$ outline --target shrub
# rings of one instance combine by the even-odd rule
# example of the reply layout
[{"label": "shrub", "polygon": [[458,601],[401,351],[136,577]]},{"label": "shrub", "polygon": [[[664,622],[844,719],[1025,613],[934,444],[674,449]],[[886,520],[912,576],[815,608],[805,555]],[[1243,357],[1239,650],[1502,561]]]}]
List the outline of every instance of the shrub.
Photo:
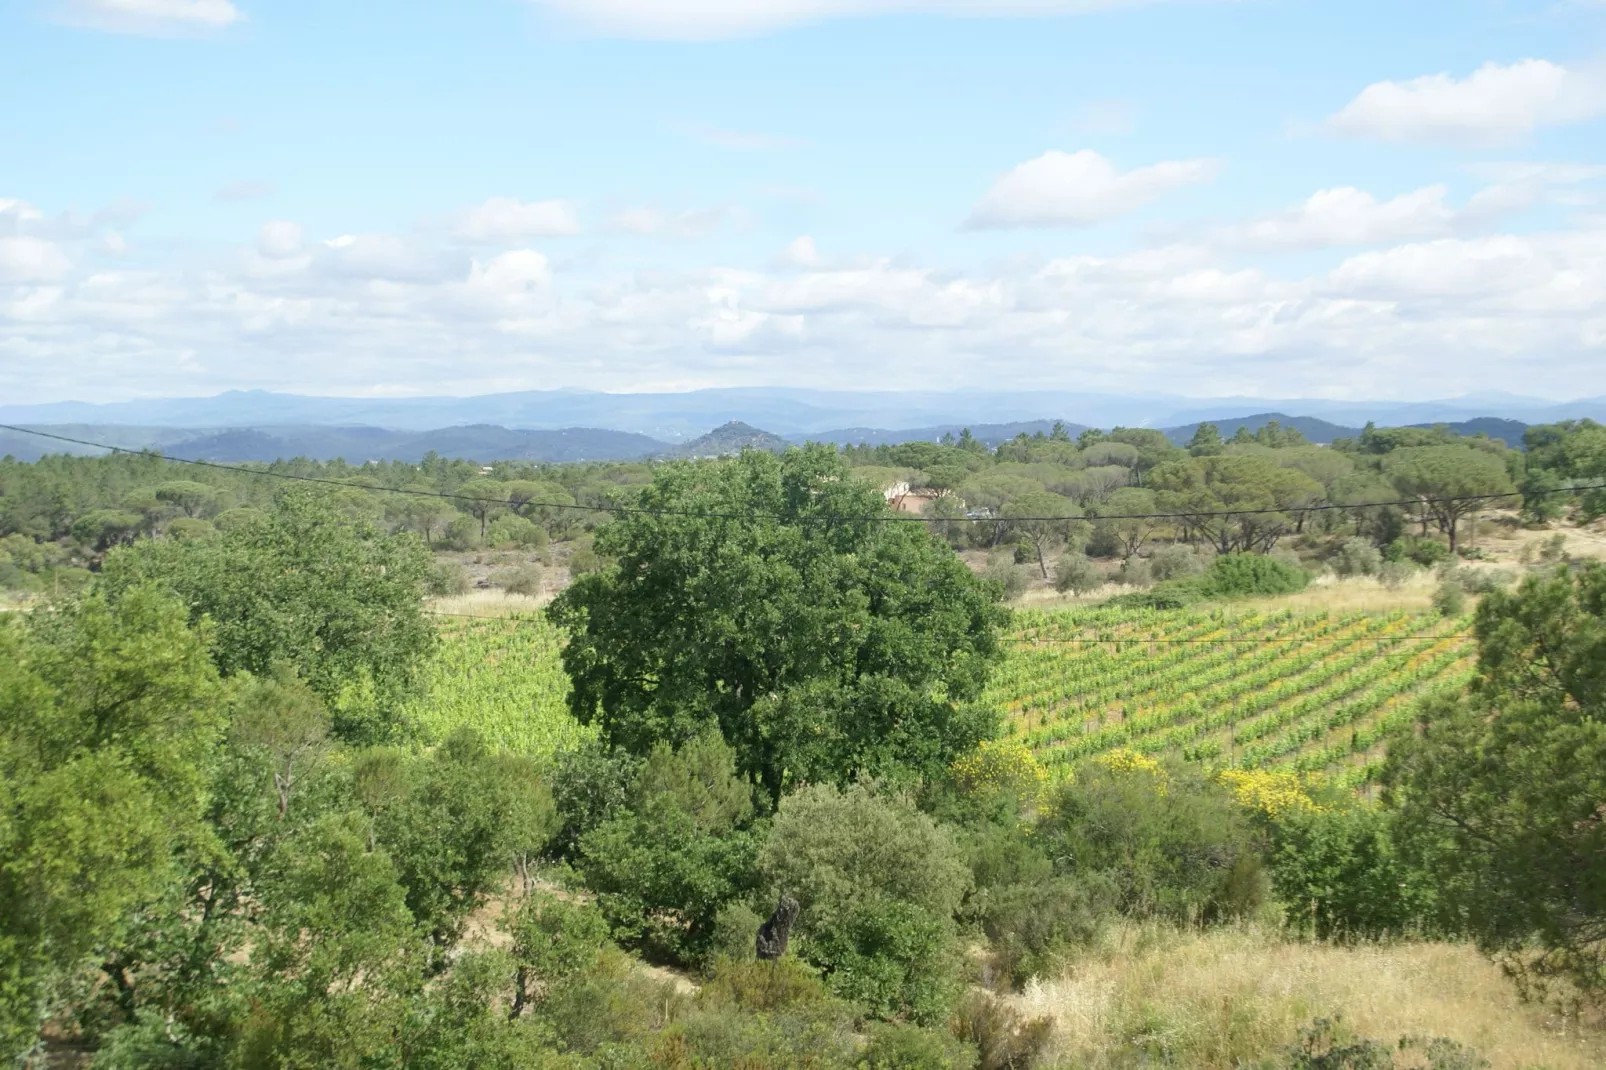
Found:
[{"label": "shrub", "polygon": [[1164,581],[1180,579],[1203,572],[1207,564],[1193,548],[1182,544],[1175,544],[1158,549],[1150,558],[1149,563],[1151,573],[1155,581]]},{"label": "shrub", "polygon": [[1251,554],[1230,554],[1219,556],[1198,580],[1199,588],[1206,595],[1220,597],[1287,594],[1303,590],[1309,581],[1309,575],[1303,569],[1275,557]]},{"label": "shrub", "polygon": [[568,902],[540,892],[527,896],[508,928],[513,940],[512,952],[517,969],[512,1015],[517,1018],[526,1003],[542,999],[556,987],[594,969],[608,944],[607,922],[596,908],[588,904]]},{"label": "shrub", "polygon": [[471,516],[457,516],[446,525],[440,542],[445,548],[461,552],[477,548],[481,545],[478,523]]},{"label": "shrub", "polygon": [[900,1023],[872,1023],[868,1030],[869,1039],[859,1065],[864,1070],[970,1070],[977,1065],[978,1055],[974,1048],[946,1032]]},{"label": "shrub", "polygon": [[752,815],[751,786],[736,774],[733,751],[714,734],[692,740],[676,752],[661,743],[642,764],[629,791],[626,808],[616,810],[578,840],[578,866],[619,942],[680,964],[696,964],[708,958],[720,910],[749,890],[757,841],[744,827]]},{"label": "shrub", "polygon": [[1003,555],[997,555],[989,561],[984,574],[985,578],[994,582],[1001,589],[1004,600],[1013,600],[1023,594],[1029,584],[1027,570],[1013,563],[1011,559]]},{"label": "shrub", "polygon": [[428,592],[437,597],[442,597],[466,594],[471,588],[471,580],[465,568],[456,562],[443,562],[435,566],[428,580]]},{"label": "shrub", "polygon": [[1382,553],[1367,538],[1353,537],[1344,541],[1331,563],[1335,573],[1342,577],[1373,576],[1379,573],[1383,565]]},{"label": "shrub", "polygon": [[982,916],[982,929],[987,936],[1000,974],[1017,985],[1033,976],[1053,976],[1059,958],[1092,942],[1104,918],[1113,910],[1115,897],[1112,883],[1096,875],[1087,879],[1060,877],[1010,884],[988,891]]},{"label": "shrub", "polygon": [[498,518],[489,525],[486,537],[486,544],[499,548],[514,547],[530,549],[538,549],[547,543],[547,534],[544,528],[521,516],[510,514]]},{"label": "shrub", "polygon": [[1124,547],[1117,533],[1106,525],[1095,525],[1084,550],[1089,557],[1107,559],[1122,555]]},{"label": "shrub", "polygon": [[1133,557],[1124,561],[1117,580],[1124,585],[1141,588],[1146,588],[1152,585],[1154,581],[1150,561],[1141,558]]},{"label": "shrub", "polygon": [[1246,915],[1259,906],[1266,894],[1265,880],[1249,820],[1227,789],[1186,766],[1162,767],[1140,755],[1116,753],[1078,767],[1074,776],[1062,785],[1038,825],[1044,849],[1051,857],[1068,858],[1076,876],[1106,878],[1113,886],[1116,905],[1127,914],[1140,917],[1156,916],[1189,922],[1210,921]]},{"label": "shrub", "polygon": [[1052,1036],[1053,1022],[1049,1018],[1026,1019],[1011,1007],[987,993],[977,992],[970,994],[962,1004],[956,1019],[956,1033],[979,1049],[981,1070],[1024,1070],[1037,1064]]},{"label": "shrub", "polygon": [[1380,582],[1383,586],[1391,590],[1396,590],[1408,583],[1415,575],[1417,570],[1410,564],[1399,561],[1384,561],[1377,574]]},{"label": "shrub", "polygon": [[758,863],[769,891],[793,895],[802,907],[794,932],[799,954],[824,970],[827,984],[838,994],[861,1003],[877,1015],[931,1021],[942,1018],[959,983],[952,917],[969,885],[969,874],[951,834],[905,801],[886,798],[859,784],[842,792],[830,785],[815,785],[783,799]]},{"label": "shrub", "polygon": [[1399,562],[1410,561],[1422,567],[1433,567],[1451,556],[1448,546],[1444,543],[1424,537],[1401,536],[1386,546],[1383,552],[1384,560]]},{"label": "shrub", "polygon": [[1078,595],[1086,594],[1105,584],[1106,580],[1102,572],[1086,555],[1075,553],[1067,553],[1060,558],[1055,571],[1055,587],[1060,592],[1071,592]]},{"label": "shrub", "polygon": [[1432,597],[1432,605],[1444,617],[1459,617],[1465,612],[1465,591],[1460,582],[1453,578],[1442,581],[1435,590]]},{"label": "shrub", "polygon": [[506,593],[534,597],[542,593],[543,575],[538,565],[526,564],[514,569],[494,574],[490,579],[491,584],[502,588]]}]

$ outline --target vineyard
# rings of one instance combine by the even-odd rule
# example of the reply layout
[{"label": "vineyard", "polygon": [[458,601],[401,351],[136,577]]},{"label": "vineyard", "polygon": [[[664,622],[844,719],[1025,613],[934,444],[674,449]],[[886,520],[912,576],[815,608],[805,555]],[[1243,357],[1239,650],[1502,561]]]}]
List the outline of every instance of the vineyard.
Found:
[{"label": "vineyard", "polygon": [[987,698],[1007,711],[1012,732],[1029,743],[1047,765],[1059,766],[1117,747],[1213,764],[1328,772],[1341,782],[1360,786],[1374,777],[1381,759],[1381,740],[1395,726],[1409,720],[1415,700],[1433,690],[1460,685],[1470,678],[1475,659],[1466,621],[1408,613],[1332,615],[1290,611],[1250,612],[1229,610],[1125,611],[1096,608],[1063,612],[1018,612],[1007,658],[994,677]]},{"label": "vineyard", "polygon": [[521,617],[487,618],[439,617],[441,645],[425,672],[425,693],[407,713],[425,743],[437,743],[463,724],[471,724],[494,749],[545,756],[572,744],[586,731],[571,718],[566,705],[569,686],[559,660],[560,633],[539,614]]},{"label": "vineyard", "polygon": [[[1011,731],[1053,768],[1118,747],[1212,764],[1327,772],[1346,784],[1363,785],[1376,773],[1386,732],[1409,718],[1415,700],[1433,690],[1463,684],[1475,664],[1466,621],[1421,614],[1315,614],[1290,610],[1260,612],[1226,609],[1159,611],[1096,608],[1019,612],[986,698],[1007,712]],[[409,713],[425,742],[437,742],[462,724],[473,724],[496,749],[547,755],[582,736],[565,707],[568,685],[558,657],[561,634],[540,616],[481,619],[441,617],[442,646],[426,672],[427,693]]]}]

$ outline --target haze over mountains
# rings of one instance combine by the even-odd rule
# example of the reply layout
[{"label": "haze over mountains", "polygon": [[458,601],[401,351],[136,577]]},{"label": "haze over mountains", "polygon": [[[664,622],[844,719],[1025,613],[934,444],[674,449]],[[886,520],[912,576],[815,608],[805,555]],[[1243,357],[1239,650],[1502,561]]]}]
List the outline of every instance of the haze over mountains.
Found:
[{"label": "haze over mountains", "polygon": [[[1074,434],[1086,427],[1140,426],[1164,428],[1175,440],[1186,441],[1200,421],[1216,422],[1229,437],[1241,423],[1253,431],[1272,417],[1300,429],[1315,443],[1350,434],[1370,420],[1382,425],[1451,423],[1470,434],[1480,430],[1518,445],[1523,425],[1586,417],[1606,420],[1606,396],[1562,403],[1498,393],[1420,402],[1128,396],[1067,392],[872,392],[731,388],[674,393],[618,394],[562,390],[496,394],[474,397],[360,398],[314,397],[258,391],[233,391],[207,398],[152,399],[106,404],[70,402],[0,406],[0,421],[127,448],[162,450],[170,456],[219,461],[267,461],[296,455],[324,459],[416,461],[428,452],[486,460],[619,460],[719,452],[733,444],[820,441],[850,444],[932,439],[967,428],[989,444],[1048,429],[1059,419]],[[52,452],[91,452],[29,436],[0,431],[0,451],[27,460]]]}]

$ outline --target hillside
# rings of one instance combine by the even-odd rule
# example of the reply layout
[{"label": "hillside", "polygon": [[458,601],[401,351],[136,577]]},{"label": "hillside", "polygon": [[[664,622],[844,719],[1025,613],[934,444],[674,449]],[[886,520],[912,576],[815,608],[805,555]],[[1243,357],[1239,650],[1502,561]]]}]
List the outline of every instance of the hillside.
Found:
[{"label": "hillside", "polygon": [[739,421],[730,421],[708,433],[665,452],[661,456],[679,458],[702,458],[726,456],[751,449],[780,452],[792,445],[784,438]]}]

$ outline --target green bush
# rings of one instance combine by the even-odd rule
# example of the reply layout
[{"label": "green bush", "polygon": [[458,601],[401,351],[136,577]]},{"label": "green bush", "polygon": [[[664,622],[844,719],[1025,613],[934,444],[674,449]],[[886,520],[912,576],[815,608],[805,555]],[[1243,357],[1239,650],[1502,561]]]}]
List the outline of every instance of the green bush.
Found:
[{"label": "green bush", "polygon": [[543,588],[543,575],[539,566],[532,564],[525,564],[515,569],[497,573],[490,577],[490,582],[510,594],[534,597],[539,595]]},{"label": "green bush", "polygon": [[1309,575],[1302,569],[1276,557],[1253,554],[1229,554],[1219,556],[1196,582],[1202,594],[1214,597],[1229,597],[1288,594],[1303,590],[1309,582]]},{"label": "green bush", "polygon": [[1160,582],[1185,578],[1203,572],[1208,563],[1192,547],[1182,544],[1174,544],[1158,548],[1149,559],[1151,573],[1154,579]]},{"label": "green bush", "polygon": [[499,548],[515,547],[529,549],[538,549],[546,545],[548,538],[546,530],[522,516],[507,514],[491,522],[487,530],[485,541],[488,545]]},{"label": "green bush", "polygon": [[1384,560],[1398,562],[1410,561],[1422,567],[1430,568],[1450,558],[1451,555],[1447,544],[1427,537],[1400,536],[1384,548],[1383,554]]},{"label": "green bush", "polygon": [[577,865],[620,943],[659,958],[687,966],[706,961],[711,951],[717,916],[725,906],[750,890],[758,840],[746,827],[753,815],[751,786],[735,772],[733,751],[714,735],[697,738],[676,752],[661,743],[640,767],[627,799],[628,809],[620,808],[579,838]]},{"label": "green bush", "polygon": [[801,909],[793,934],[799,955],[825,970],[826,982],[834,992],[886,1017],[911,1016],[924,1022],[941,1018],[959,984],[953,919],[971,879],[951,833],[906,802],[881,796],[861,784],[841,792],[832,785],[815,785],[783,799],[758,862],[771,898],[785,892],[798,900]]},{"label": "green bush", "polygon": [[989,890],[982,912],[982,923],[1000,975],[1017,985],[1034,976],[1053,976],[1060,959],[1089,944],[1097,934],[1102,921],[1113,912],[1116,895],[1113,883],[1096,873],[1085,878],[1055,877],[1040,882],[1016,883]]},{"label": "green bush", "polygon": [[1060,558],[1055,571],[1055,588],[1062,593],[1069,592],[1079,595],[1088,593],[1106,584],[1106,579],[1102,571],[1085,555],[1077,553],[1067,553]]},{"label": "green bush", "polygon": [[1384,562],[1382,555],[1369,539],[1358,537],[1351,537],[1343,542],[1331,562],[1334,572],[1341,577],[1372,576],[1379,574]]},{"label": "green bush", "polygon": [[1444,617],[1459,617],[1465,612],[1465,589],[1457,579],[1446,579],[1439,584],[1432,595],[1432,605]]},{"label": "green bush", "polygon": [[902,1023],[872,1023],[868,1028],[869,1040],[859,1064],[860,1070],[970,1070],[977,1065],[978,1054],[973,1046],[960,1041],[949,1033]]},{"label": "green bush", "polygon": [[1254,830],[1227,789],[1190,766],[1154,767],[1143,759],[1127,768],[1100,761],[1083,764],[1055,793],[1037,829],[1049,856],[1066,859],[1075,876],[1108,880],[1118,909],[1134,917],[1160,917],[1193,923],[1223,920],[1252,913],[1264,900],[1267,888]]},{"label": "green bush", "polygon": [[431,595],[442,597],[466,594],[472,587],[471,580],[465,568],[460,564],[448,561],[436,565],[428,580],[428,590]]}]

